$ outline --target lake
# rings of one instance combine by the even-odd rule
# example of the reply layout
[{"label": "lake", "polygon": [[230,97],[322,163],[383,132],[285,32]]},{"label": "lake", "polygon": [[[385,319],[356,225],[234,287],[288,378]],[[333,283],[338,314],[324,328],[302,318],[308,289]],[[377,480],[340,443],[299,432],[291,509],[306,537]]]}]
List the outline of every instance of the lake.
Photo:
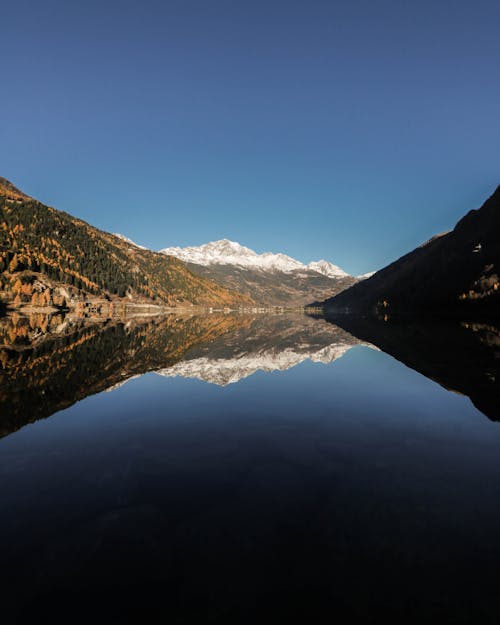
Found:
[{"label": "lake", "polygon": [[496,576],[500,560],[500,331],[491,321],[423,322],[348,319],[328,320],[299,314],[253,315],[213,314],[199,317],[176,315],[153,319],[93,320],[60,316],[4,317],[0,329],[4,347],[0,351],[0,484],[2,496],[0,523],[4,623],[287,623],[293,619],[308,623],[500,623],[500,595]]}]

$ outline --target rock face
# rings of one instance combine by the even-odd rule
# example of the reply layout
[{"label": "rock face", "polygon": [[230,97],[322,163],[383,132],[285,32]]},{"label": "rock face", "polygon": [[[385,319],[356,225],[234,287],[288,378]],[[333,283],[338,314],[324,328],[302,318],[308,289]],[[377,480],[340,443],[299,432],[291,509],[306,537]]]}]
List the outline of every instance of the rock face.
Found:
[{"label": "rock face", "polygon": [[452,231],[438,235],[390,265],[338,295],[323,302],[325,313],[353,313],[377,312],[385,314],[398,313],[453,313],[479,311],[497,313],[500,309],[500,186],[480,209],[472,210],[460,220]]},{"label": "rock face", "polygon": [[313,300],[336,294],[356,282],[356,278],[348,274],[337,266],[325,260],[315,261],[305,264],[285,254],[268,252],[260,254],[236,242],[225,239],[194,247],[170,247],[160,251],[165,254],[176,257],[187,263],[189,268],[195,273],[206,278],[215,280],[228,288],[247,294],[258,304],[284,306],[303,306]]},{"label": "rock face", "polygon": [[187,305],[230,306],[235,307],[252,303],[249,298],[230,291],[212,281],[194,274],[179,260],[137,246],[117,236],[100,230],[66,213],[44,205],[24,194],[2,177],[0,181],[0,301],[7,301],[11,306],[30,305],[62,305],[54,300],[58,288],[62,287],[75,298],[124,298],[128,301],[147,301],[170,306]]}]

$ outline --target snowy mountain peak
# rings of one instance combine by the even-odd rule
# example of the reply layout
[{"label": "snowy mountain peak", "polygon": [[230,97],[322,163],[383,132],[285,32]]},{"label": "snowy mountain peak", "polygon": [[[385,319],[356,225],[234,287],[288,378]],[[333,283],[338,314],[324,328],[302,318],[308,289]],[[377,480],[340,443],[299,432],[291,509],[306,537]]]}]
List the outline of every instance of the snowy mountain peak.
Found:
[{"label": "snowy mountain peak", "polygon": [[125,242],[131,245],[140,249],[147,249],[147,248],[138,244],[137,244],[129,238],[121,234],[117,233],[113,233],[114,235],[115,236],[119,238]]},{"label": "snowy mountain peak", "polygon": [[257,269],[263,271],[282,272],[289,273],[297,270],[308,271],[314,271],[326,276],[338,278],[348,276],[342,269],[324,260],[313,262],[307,265],[285,254],[268,252],[260,254],[236,242],[225,239],[202,245],[182,248],[178,247],[171,247],[160,250],[161,253],[174,256],[183,261],[205,266],[214,265],[234,265],[245,268]]},{"label": "snowy mountain peak", "polygon": [[207,243],[207,244],[199,246],[199,248],[183,248],[186,250],[197,250],[210,252],[217,256],[235,255],[244,257],[251,256],[257,256],[256,252],[236,242],[226,239],[216,241]]},{"label": "snowy mountain peak", "polygon": [[319,261],[313,261],[306,266],[311,270],[315,271],[329,277],[345,277],[349,275],[339,267],[323,259]]},{"label": "snowy mountain peak", "polygon": [[376,272],[377,271],[373,271],[363,274],[357,276],[358,279],[361,280],[367,279],[374,275]]}]

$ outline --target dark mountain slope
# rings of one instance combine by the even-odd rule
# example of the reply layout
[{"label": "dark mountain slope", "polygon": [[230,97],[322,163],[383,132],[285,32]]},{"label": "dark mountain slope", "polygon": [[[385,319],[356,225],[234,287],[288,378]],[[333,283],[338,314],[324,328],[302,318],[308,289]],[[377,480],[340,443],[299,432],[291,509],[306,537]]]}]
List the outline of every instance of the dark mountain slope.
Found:
[{"label": "dark mountain slope", "polygon": [[500,186],[480,209],[471,211],[459,221],[451,232],[437,236],[367,279],[355,285],[336,296],[322,303],[326,313],[379,311],[388,314],[395,312],[442,312],[481,311],[492,312],[500,310]]},{"label": "dark mountain slope", "polygon": [[[136,247],[111,234],[102,231],[66,213],[47,206],[23,194],[4,179],[0,179],[0,288],[4,299],[28,302],[37,290],[37,296],[52,290],[55,285],[64,285],[67,292],[76,297],[126,297],[130,300],[151,301],[172,306],[186,304],[234,306],[249,303],[249,298],[229,291],[216,283],[194,274],[178,259]],[[50,302],[44,296],[44,305]]]}]

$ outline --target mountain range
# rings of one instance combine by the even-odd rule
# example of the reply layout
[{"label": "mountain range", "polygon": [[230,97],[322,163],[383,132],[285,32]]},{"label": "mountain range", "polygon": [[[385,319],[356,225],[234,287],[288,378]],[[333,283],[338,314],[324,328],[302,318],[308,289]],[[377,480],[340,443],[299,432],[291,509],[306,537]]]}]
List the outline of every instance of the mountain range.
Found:
[{"label": "mountain range", "polygon": [[133,245],[114,235],[98,229],[66,213],[47,206],[26,195],[4,178],[0,178],[0,299],[16,306],[23,304],[38,306],[57,305],[62,306],[73,305],[79,301],[99,298],[160,304],[164,306],[178,306],[197,305],[237,307],[252,304],[251,299],[192,272],[178,259]]},{"label": "mountain range", "polygon": [[174,256],[185,262],[193,273],[218,282],[226,287],[245,294],[261,305],[290,306],[303,306],[318,298],[334,295],[357,282],[357,278],[348,274],[337,266],[325,260],[315,261],[305,264],[285,254],[268,252],[260,254],[238,243],[225,239],[194,247],[171,247],[160,250],[164,254]]},{"label": "mountain range", "polygon": [[439,234],[373,275],[351,276],[336,265],[325,260],[304,263],[282,253],[258,253],[236,242],[224,239],[195,247],[168,247],[156,252],[139,245],[122,235],[110,234],[66,213],[47,206],[25,194],[5,178],[0,178],[0,306],[64,307],[95,299],[173,307],[194,306],[241,308],[251,306],[304,307],[314,302],[322,307],[327,315],[345,313],[389,315],[395,313],[424,313],[441,314],[478,311],[498,311],[500,302],[500,186],[480,209],[473,210],[460,220],[452,231]]},{"label": "mountain range", "polygon": [[[332,296],[361,280],[374,274],[370,273],[355,277],[349,274],[336,265],[326,260],[312,261],[307,264],[282,253],[265,252],[260,254],[238,242],[222,239],[197,246],[162,248],[160,252],[183,261],[193,273],[217,282],[232,290],[245,294],[253,300],[257,305],[266,306],[303,307],[315,299],[328,295]],[[124,241],[137,248],[146,249],[122,234],[116,234]]]},{"label": "mountain range", "polygon": [[220,265],[232,265],[244,268],[259,269],[265,271],[271,271],[289,273],[299,270],[306,271],[314,271],[328,277],[341,278],[349,275],[337,266],[327,261],[322,260],[305,264],[285,254],[267,252],[260,254],[238,243],[225,239],[194,247],[187,247],[183,248],[177,247],[164,248],[159,252],[177,257],[185,262],[203,266]]},{"label": "mountain range", "polygon": [[484,312],[499,312],[500,302],[500,186],[479,209],[472,210],[463,217],[450,232],[439,234],[370,277],[322,303],[324,310],[327,314],[373,312],[387,316],[393,313],[429,313],[436,314]]},{"label": "mountain range", "polygon": [[79,302],[98,299],[157,304],[172,307],[191,305],[227,307],[239,307],[252,305],[293,307],[304,306],[313,300],[335,295],[358,280],[327,260],[315,261],[305,264],[282,253],[258,253],[235,242],[224,239],[196,247],[168,247],[156,253],[120,234],[110,234],[66,213],[47,206],[25,194],[4,178],[0,178],[0,301],[11,306],[73,306]]}]

